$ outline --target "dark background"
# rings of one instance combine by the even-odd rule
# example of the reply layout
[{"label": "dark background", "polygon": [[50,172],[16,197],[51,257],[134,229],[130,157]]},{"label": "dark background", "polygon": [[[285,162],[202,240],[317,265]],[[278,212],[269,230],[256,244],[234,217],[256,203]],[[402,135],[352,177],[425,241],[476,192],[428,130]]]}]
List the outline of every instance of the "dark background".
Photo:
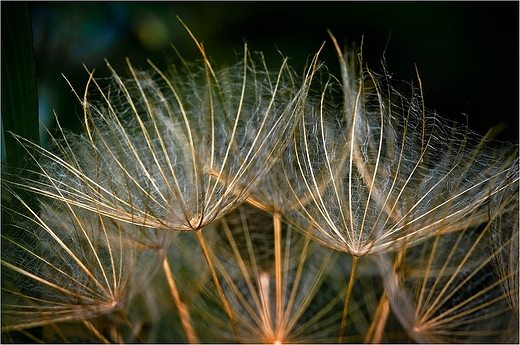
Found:
[{"label": "dark background", "polygon": [[[66,3],[41,2],[28,4],[33,26],[41,119],[53,118],[52,111],[56,111],[63,126],[72,129],[80,129],[81,107],[61,74],[67,77],[78,92],[82,92],[88,77],[83,65],[96,70],[95,77],[109,76],[103,60],[107,58],[120,74],[125,74],[125,58],[129,57],[134,66],[147,68],[146,57],[163,69],[175,54],[170,44],[174,44],[187,60],[200,59],[200,54],[186,31],[175,16],[181,17],[217,64],[234,64],[246,41],[251,50],[263,51],[269,64],[276,68],[282,60],[279,51],[290,58],[290,63],[298,72],[302,72],[306,61],[327,41],[321,57],[334,74],[339,75],[338,62],[327,29],[331,30],[341,44],[359,42],[364,35],[364,61],[377,72],[382,71],[380,63],[384,53],[389,71],[395,80],[417,83],[415,65],[419,71],[424,90],[426,106],[444,117],[465,123],[463,113],[468,114],[469,127],[484,135],[488,128],[503,121],[507,129],[499,135],[499,139],[518,142],[519,77],[519,2],[251,2],[116,2],[90,2]],[[52,121],[44,120],[52,127]]]}]

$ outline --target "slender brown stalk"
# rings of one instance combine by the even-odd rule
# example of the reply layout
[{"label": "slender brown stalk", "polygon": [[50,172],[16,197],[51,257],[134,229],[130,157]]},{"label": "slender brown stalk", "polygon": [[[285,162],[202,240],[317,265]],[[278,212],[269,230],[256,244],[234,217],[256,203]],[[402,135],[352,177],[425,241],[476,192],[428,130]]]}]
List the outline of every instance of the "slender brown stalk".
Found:
[{"label": "slender brown stalk", "polygon": [[211,258],[205,241],[201,230],[194,231],[200,244],[202,249],[213,279],[219,295],[224,307],[227,314],[230,320],[232,328],[238,342],[240,343],[241,339],[236,322],[233,316],[228,302],[223,291],[219,281],[214,267]]},{"label": "slender brown stalk", "polygon": [[349,311],[350,301],[353,289],[355,282],[356,271],[358,266],[359,260],[359,256],[353,256],[350,276],[346,294],[345,298],[345,302],[343,311],[340,332],[338,339],[338,343],[342,343],[344,335],[346,329],[348,312]]},{"label": "slender brown stalk", "polygon": [[82,320],[83,323],[89,331],[93,333],[100,341],[106,344],[110,344],[110,341],[105,337],[93,326],[91,322],[87,320]]},{"label": "slender brown stalk", "polygon": [[377,344],[381,342],[382,334],[388,318],[389,314],[389,302],[385,291],[380,299],[376,312],[373,318],[369,329],[365,337],[364,344],[371,343]]},{"label": "slender brown stalk", "polygon": [[274,231],[274,239],[275,261],[275,267],[276,295],[276,315],[277,325],[282,324],[283,313],[282,288],[282,277],[281,240],[281,216],[278,212],[273,215]]},{"label": "slender brown stalk", "polygon": [[189,342],[192,344],[199,343],[198,339],[191,324],[191,321],[188,309],[186,305],[180,299],[179,293],[169,265],[167,257],[164,258],[163,265],[163,269],[167,279],[174,302],[178,309],[182,324]]}]

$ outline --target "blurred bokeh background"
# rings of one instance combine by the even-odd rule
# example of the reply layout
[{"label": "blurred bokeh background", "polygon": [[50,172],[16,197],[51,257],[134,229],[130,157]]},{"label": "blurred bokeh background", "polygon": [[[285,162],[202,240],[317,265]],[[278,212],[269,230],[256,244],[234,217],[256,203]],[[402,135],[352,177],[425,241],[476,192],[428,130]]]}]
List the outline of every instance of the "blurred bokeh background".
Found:
[{"label": "blurred bokeh background", "polygon": [[187,24],[199,41],[203,41],[207,52],[218,65],[234,64],[246,41],[251,50],[263,51],[269,64],[276,68],[282,60],[279,52],[290,58],[290,63],[298,72],[302,71],[307,60],[327,41],[321,57],[333,73],[339,75],[337,58],[326,29],[331,30],[341,44],[360,41],[364,35],[364,59],[374,71],[382,71],[380,61],[384,56],[393,79],[416,83],[416,64],[424,87],[426,106],[444,117],[465,123],[463,113],[468,114],[469,126],[484,135],[489,127],[502,122],[507,126],[498,139],[518,142],[519,84],[519,2],[214,2],[36,2],[28,4],[33,26],[39,99],[40,117],[47,126],[53,126],[53,110],[57,113],[63,127],[74,130],[80,129],[81,107],[61,74],[65,75],[78,92],[83,92],[88,76],[83,64],[90,70],[96,69],[95,76],[102,77],[110,75],[104,61],[105,57],[119,73],[125,75],[126,56],[136,67],[147,68],[146,57],[164,69],[175,55],[172,44],[189,60],[200,59],[200,54],[186,31],[178,20],[177,15]]}]

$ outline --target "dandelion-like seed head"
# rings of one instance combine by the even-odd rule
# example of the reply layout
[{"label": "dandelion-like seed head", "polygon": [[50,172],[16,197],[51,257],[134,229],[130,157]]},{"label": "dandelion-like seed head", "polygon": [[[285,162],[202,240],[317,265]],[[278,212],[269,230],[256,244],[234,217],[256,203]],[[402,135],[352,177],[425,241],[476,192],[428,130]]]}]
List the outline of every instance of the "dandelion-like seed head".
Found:
[{"label": "dandelion-like seed head", "polygon": [[[18,210],[3,208],[3,215],[9,218],[17,231],[10,231],[2,234],[2,331],[11,331],[63,322],[71,322],[93,319],[125,309],[137,294],[150,283],[175,233],[155,233],[150,229],[118,221],[83,210],[66,203],[48,200],[41,203],[40,213],[25,215]],[[4,186],[15,197],[19,197],[8,186]]]},{"label": "dandelion-like seed head", "polygon": [[153,73],[139,72],[128,62],[131,78],[123,78],[108,65],[113,74],[109,86],[104,86],[91,74],[85,95],[77,95],[84,107],[86,135],[58,144],[64,156],[58,157],[43,149],[34,148],[50,159],[57,161],[50,166],[44,166],[44,175],[59,176],[64,182],[56,184],[46,177],[27,186],[35,192],[68,202],[115,219],[152,227],[174,230],[198,230],[229,212],[246,199],[274,163],[287,142],[300,114],[302,91],[293,84],[295,76],[284,60],[278,72],[267,71],[261,54],[257,59],[245,47],[243,61],[226,69],[214,70],[201,47],[204,59],[200,64],[191,65],[181,61],[182,69],[176,68],[166,75],[150,62]]},{"label": "dandelion-like seed head", "polygon": [[119,342],[163,341],[264,343],[317,342],[453,342],[518,341],[518,304],[519,281],[518,248],[518,203],[519,163],[518,146],[491,141],[493,130],[482,138],[466,126],[449,122],[425,107],[420,76],[407,97],[392,87],[385,65],[379,75],[362,63],[362,52],[342,52],[331,34],[341,70],[340,78],[331,75],[319,58],[321,46],[301,75],[289,67],[287,58],[282,56],[278,69],[270,70],[262,54],[250,52],[246,44],[239,63],[216,69],[203,47],[188,30],[201,54],[201,60],[189,64],[180,56],[165,72],[149,61],[148,70],[137,70],[128,59],[126,77],[107,62],[111,75],[102,79],[87,69],[87,85],[83,94],[72,88],[83,108],[84,132],[78,135],[63,130],[46,149],[14,135],[34,167],[24,171],[11,171],[2,176],[2,214],[7,231],[2,228],[2,333],[44,327],[44,340]]},{"label": "dandelion-like seed head", "polygon": [[298,171],[300,179],[286,179],[299,206],[286,215],[303,229],[313,227],[316,239],[325,245],[358,256],[396,251],[407,246],[411,246],[435,235],[438,231],[451,232],[484,222],[488,218],[486,206],[490,197],[505,190],[508,175],[517,180],[518,151],[514,147],[503,150],[492,149],[488,138],[482,138],[465,127],[447,122],[424,107],[421,85],[412,89],[412,98],[408,100],[389,85],[387,74],[379,75],[363,67],[358,78],[348,55],[343,55],[338,49],[342,74],[341,85],[325,85],[331,88],[340,87],[344,94],[343,109],[337,113],[328,103],[325,92],[314,117],[302,117],[295,134],[293,167]]},{"label": "dandelion-like seed head", "polygon": [[[507,283],[518,274],[518,266],[502,271],[507,273],[495,276],[492,263],[498,258],[507,257],[513,238],[489,251],[488,242],[494,217],[502,213],[497,210],[490,212],[491,219],[484,227],[470,228],[457,232],[438,235],[417,246],[402,250],[401,254],[394,259],[393,268],[388,267],[385,258],[381,257],[381,267],[386,267],[392,274],[384,274],[385,285],[393,310],[413,340],[420,342],[486,342],[499,340],[509,342],[518,334],[518,324],[511,322],[513,314],[518,313],[510,305],[511,295],[518,295],[518,286],[513,287]],[[508,285],[508,289],[503,286]]]}]

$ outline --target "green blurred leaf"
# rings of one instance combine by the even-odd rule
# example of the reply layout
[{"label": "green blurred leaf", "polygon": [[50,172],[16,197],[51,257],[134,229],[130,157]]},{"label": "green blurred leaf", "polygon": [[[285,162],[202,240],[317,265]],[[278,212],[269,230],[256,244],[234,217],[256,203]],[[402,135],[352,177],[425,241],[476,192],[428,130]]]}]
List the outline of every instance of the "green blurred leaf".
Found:
[{"label": "green blurred leaf", "polygon": [[[1,108],[6,154],[6,164],[2,166],[3,172],[7,171],[18,176],[30,177],[34,173],[37,161],[29,156],[29,152],[21,145],[17,141],[9,132],[17,134],[39,145],[39,133],[38,104],[36,82],[36,74],[31,24],[27,2],[1,2],[2,15],[1,22],[2,38],[1,45],[2,54],[1,61],[1,91],[2,103]],[[12,225],[23,220],[22,214],[30,218],[31,212],[20,201],[6,193],[2,193],[2,237],[19,236],[20,229]],[[41,327],[24,332],[12,334],[2,334],[2,342],[23,342],[34,341],[34,337],[41,338]],[[38,205],[36,197],[27,191],[15,190],[15,192],[34,212],[38,212]],[[5,206],[20,213],[10,217],[4,211]],[[34,248],[38,248],[38,243],[34,243]],[[24,286],[19,286],[23,292]],[[21,259],[24,254],[20,251]]]},{"label": "green blurred leaf", "polygon": [[[4,133],[11,131],[24,137],[39,145],[38,106],[34,57],[31,26],[27,2],[2,2],[2,41],[1,45],[2,53],[1,69],[2,75],[2,117]],[[26,152],[10,135],[5,134],[5,141],[8,167],[23,167],[25,163]]]}]

